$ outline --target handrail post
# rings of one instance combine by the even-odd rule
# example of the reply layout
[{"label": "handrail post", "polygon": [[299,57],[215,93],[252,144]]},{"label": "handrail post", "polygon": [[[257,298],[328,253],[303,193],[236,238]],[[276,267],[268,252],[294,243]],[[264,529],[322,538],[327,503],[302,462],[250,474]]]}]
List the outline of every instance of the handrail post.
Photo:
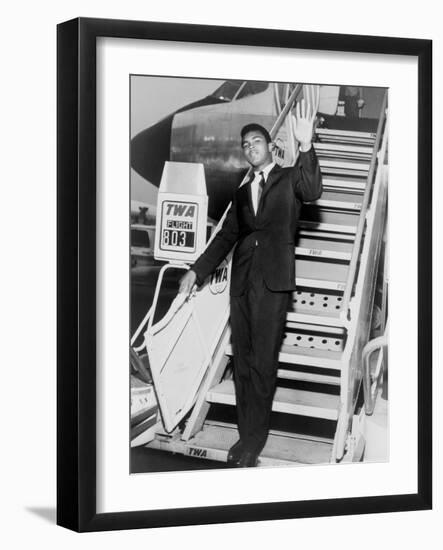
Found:
[{"label": "handrail post", "polygon": [[[381,354],[387,345],[387,335],[385,334],[376,338],[375,338],[367,343],[363,349],[362,354],[363,374],[362,378],[363,382],[364,398],[365,413],[369,416],[374,412],[376,393],[372,391],[372,385],[374,380],[378,380],[383,370],[382,368],[377,373],[376,371],[373,381],[371,374],[370,361],[371,355],[378,350]],[[385,361],[384,356],[382,361]]]}]

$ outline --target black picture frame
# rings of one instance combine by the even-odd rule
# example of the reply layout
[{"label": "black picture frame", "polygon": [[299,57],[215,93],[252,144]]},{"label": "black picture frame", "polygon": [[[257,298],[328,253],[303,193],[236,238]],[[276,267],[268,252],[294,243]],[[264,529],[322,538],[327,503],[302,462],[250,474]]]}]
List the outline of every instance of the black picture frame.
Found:
[{"label": "black picture frame", "polygon": [[[57,285],[57,343],[57,524],[78,531],[93,531],[312,517],[430,509],[432,505],[432,202],[432,41],[414,39],[212,26],[117,20],[79,18],[59,24],[57,34],[57,139],[57,179],[58,183],[57,216]],[[96,513],[96,388],[96,253],[96,41],[98,37],[144,39],[218,44],[243,45],[343,52],[390,54],[416,56],[418,63],[418,318],[418,465],[416,494],[236,505],[110,513]]]}]

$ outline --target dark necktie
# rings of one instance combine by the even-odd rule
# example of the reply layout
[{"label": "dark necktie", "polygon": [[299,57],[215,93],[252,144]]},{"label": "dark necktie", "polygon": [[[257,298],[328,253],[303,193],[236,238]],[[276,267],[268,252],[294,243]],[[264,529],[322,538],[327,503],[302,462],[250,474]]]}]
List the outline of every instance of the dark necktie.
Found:
[{"label": "dark necktie", "polygon": [[260,173],[259,171],[260,179],[258,183],[257,203],[257,212],[258,210],[261,198],[265,184],[264,173],[261,171]]}]

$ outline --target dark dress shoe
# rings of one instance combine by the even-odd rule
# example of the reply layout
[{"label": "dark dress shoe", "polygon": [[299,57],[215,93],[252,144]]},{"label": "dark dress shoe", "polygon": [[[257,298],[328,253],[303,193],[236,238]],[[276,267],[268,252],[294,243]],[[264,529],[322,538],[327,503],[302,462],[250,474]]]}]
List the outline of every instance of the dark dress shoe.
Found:
[{"label": "dark dress shoe", "polygon": [[241,440],[238,440],[229,450],[228,455],[227,462],[232,464],[234,463],[235,464],[239,461],[243,451],[243,444]]},{"label": "dark dress shoe", "polygon": [[241,456],[237,464],[237,467],[241,468],[242,467],[255,467],[257,466],[258,458],[258,454],[254,452],[249,451],[245,451]]}]

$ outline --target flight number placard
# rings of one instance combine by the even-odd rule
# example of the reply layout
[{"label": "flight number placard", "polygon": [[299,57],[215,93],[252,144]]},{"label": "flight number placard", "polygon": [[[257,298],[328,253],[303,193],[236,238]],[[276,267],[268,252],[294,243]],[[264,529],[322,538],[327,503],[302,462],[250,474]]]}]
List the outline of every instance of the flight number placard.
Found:
[{"label": "flight number placard", "polygon": [[198,203],[194,202],[167,200],[162,203],[161,228],[159,246],[161,250],[192,253],[196,251],[196,238],[198,219]]}]

